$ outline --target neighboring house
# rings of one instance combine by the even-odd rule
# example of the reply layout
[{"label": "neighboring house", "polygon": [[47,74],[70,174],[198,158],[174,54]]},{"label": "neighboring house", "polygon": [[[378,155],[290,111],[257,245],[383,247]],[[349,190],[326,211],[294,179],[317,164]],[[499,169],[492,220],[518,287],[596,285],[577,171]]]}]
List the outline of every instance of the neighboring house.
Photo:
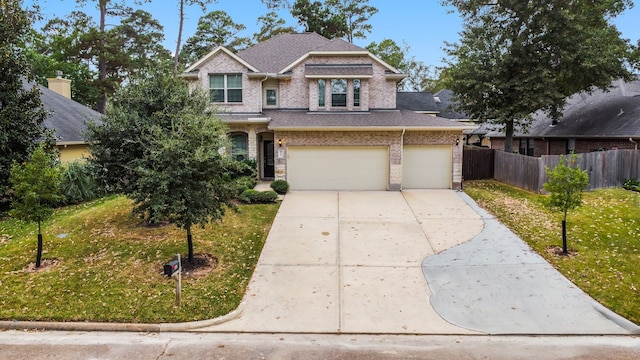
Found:
[{"label": "neighboring house", "polygon": [[462,131],[468,127],[462,124],[435,116],[438,110],[429,103],[428,95],[416,96],[396,92],[397,82],[406,76],[366,50],[340,39],[329,40],[315,33],[282,34],[235,54],[223,47],[218,47],[189,67],[181,76],[190,82],[192,88],[199,87],[208,91],[212,102],[229,129],[232,155],[238,159],[253,159],[257,160],[260,179],[286,179],[293,190],[398,190],[412,188],[460,188],[462,156]]},{"label": "neighboring house", "polygon": [[49,115],[43,123],[43,127],[54,131],[54,136],[56,140],[56,145],[60,152],[60,161],[67,162],[88,157],[88,145],[85,140],[84,135],[87,129],[87,122],[93,122],[100,123],[102,115],[98,112],[75,101],[70,99],[70,80],[58,78],[53,78],[48,81],[51,89],[38,85],[42,94],[41,100]]},{"label": "neighboring house", "polygon": [[[438,116],[445,118],[454,120],[471,125],[475,125],[468,115],[456,109],[457,103],[454,99],[454,94],[452,90],[447,89],[443,89],[433,94],[438,111]],[[465,145],[472,145],[477,146],[490,147],[490,142],[486,135],[489,132],[482,126],[474,126],[473,129],[464,130],[464,141]]]},{"label": "neighboring house", "polygon": [[[518,149],[519,153],[533,156],[566,154],[574,152],[579,153],[616,149],[637,149],[640,141],[640,80],[629,82],[619,80],[614,82],[608,92],[597,89],[590,94],[582,93],[574,95],[568,99],[561,119],[554,121],[541,112],[536,112],[528,133],[518,132],[514,135],[513,149]],[[504,133],[495,132],[490,134],[492,148],[504,150]]]}]

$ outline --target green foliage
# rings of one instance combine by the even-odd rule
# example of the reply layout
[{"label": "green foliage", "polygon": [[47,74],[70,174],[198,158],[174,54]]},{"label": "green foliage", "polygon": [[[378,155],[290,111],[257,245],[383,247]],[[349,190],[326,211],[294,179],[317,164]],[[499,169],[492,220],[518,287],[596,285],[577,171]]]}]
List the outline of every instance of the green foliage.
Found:
[{"label": "green foliage", "polygon": [[251,44],[248,38],[237,37],[237,33],[246,29],[244,25],[236,23],[233,20],[227,13],[221,10],[216,10],[202,16],[198,21],[196,32],[186,42],[181,51],[180,59],[183,64],[191,64],[203,57],[217,46],[224,46],[233,51],[239,51]]},{"label": "green foliage", "polygon": [[298,20],[299,24],[305,27],[305,32],[315,32],[325,37],[330,39],[343,37],[347,35],[349,30],[347,26],[346,18],[344,13],[333,12],[334,9],[328,4],[319,1],[303,0],[296,0],[291,9],[291,15]]},{"label": "green foliage", "polygon": [[378,12],[377,8],[368,4],[369,0],[326,0],[325,3],[331,10],[335,14],[341,14],[346,23],[346,33],[347,41],[353,43],[354,38],[366,38],[366,33],[371,33],[372,25],[367,23],[370,18]]},{"label": "green foliage", "polygon": [[289,188],[289,185],[287,181],[279,179],[272,182],[271,181],[270,187],[278,194],[283,195],[287,193]]},{"label": "green foliage", "polygon": [[513,133],[518,127],[525,131],[531,122],[531,114],[539,110],[546,112],[552,118],[559,119],[567,97],[582,91],[591,91],[596,87],[607,89],[613,80],[620,78],[630,79],[632,75],[626,61],[631,59],[631,45],[621,37],[611,20],[631,2],[623,0],[584,1],[564,0],[540,1],[526,0],[501,1],[487,6],[486,1],[448,0],[443,3],[455,6],[464,19],[464,26],[459,43],[448,44],[450,87],[457,96],[459,109],[476,121],[502,124],[506,135],[505,152],[511,152]]},{"label": "green foliage", "polygon": [[65,199],[64,203],[68,205],[81,203],[93,200],[105,193],[97,185],[96,177],[93,166],[85,160],[75,160],[75,161],[61,165],[61,191]]},{"label": "green foliage", "polygon": [[259,191],[252,189],[248,189],[243,192],[240,197],[240,200],[246,203],[272,203],[276,201],[279,195],[274,191]]},{"label": "green foliage", "polygon": [[543,184],[543,188],[550,193],[549,200],[549,207],[560,210],[564,215],[564,220],[566,221],[567,212],[576,208],[582,205],[582,198],[583,190],[589,186],[589,178],[587,172],[580,169],[577,165],[578,156],[574,153],[569,160],[565,156],[561,156],[558,165],[552,169],[546,168],[546,172],[549,180]]},{"label": "green foliage", "polygon": [[260,28],[258,32],[253,34],[253,43],[260,43],[265,41],[277,35],[285,33],[294,33],[295,31],[294,27],[286,26],[285,20],[279,17],[276,11],[271,11],[266,14],[258,17],[257,24],[261,24]]},{"label": "green foliage", "polygon": [[60,193],[61,175],[53,157],[47,154],[43,146],[39,146],[31,155],[27,162],[22,164],[14,163],[11,168],[10,182],[11,182],[14,195],[10,215],[19,219],[38,223],[38,229],[40,234],[40,227],[42,222],[46,220],[52,215],[54,206],[64,198]]},{"label": "green foliage", "polygon": [[44,136],[41,124],[48,115],[43,108],[38,87],[26,83],[33,79],[28,60],[25,56],[24,45],[28,37],[31,14],[21,8],[22,2],[17,0],[0,1],[0,68],[2,72],[0,79],[0,202],[6,200],[11,166],[14,162],[21,163],[25,161],[37,145],[37,141]]},{"label": "green foliage", "polygon": [[640,192],[640,180],[636,179],[624,179],[623,182],[623,188],[627,190],[637,191]]},{"label": "green foliage", "polygon": [[158,73],[132,80],[131,84],[119,91],[114,97],[101,125],[89,124],[87,136],[90,146],[91,156],[88,160],[98,168],[99,182],[106,184],[111,192],[117,192],[127,194],[131,193],[135,187],[137,176],[136,169],[153,139],[150,131],[154,126],[171,132],[173,119],[188,109],[191,114],[208,114],[209,100],[198,92],[190,93],[186,83],[168,73],[159,71]]},{"label": "green foliage", "polygon": [[239,161],[230,159],[225,163],[225,172],[230,180],[237,179],[241,177],[250,177],[256,179],[257,177],[257,161],[255,160],[247,159]]}]

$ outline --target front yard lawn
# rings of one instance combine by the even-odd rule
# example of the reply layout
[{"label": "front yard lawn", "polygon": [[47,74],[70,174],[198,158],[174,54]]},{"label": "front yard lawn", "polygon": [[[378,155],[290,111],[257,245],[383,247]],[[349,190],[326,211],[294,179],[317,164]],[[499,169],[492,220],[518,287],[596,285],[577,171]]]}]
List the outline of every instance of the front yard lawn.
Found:
[{"label": "front yard lawn", "polygon": [[34,270],[32,264],[35,260],[37,237],[36,225],[9,219],[0,219],[0,320],[15,320],[129,322],[146,323],[194,321],[212,318],[229,313],[239,305],[263,247],[267,235],[278,208],[279,204],[239,205],[239,212],[228,210],[222,221],[208,225],[203,229],[194,226],[193,234],[195,254],[208,254],[213,266],[210,270],[182,277],[182,307],[175,306],[175,281],[163,276],[163,265],[179,253],[186,257],[187,248],[185,232],[172,225],[149,227],[142,225],[139,219],[130,217],[132,203],[124,197],[110,197],[86,204],[58,209],[52,219],[43,225],[44,248],[42,268]]},{"label": "front yard lawn", "polygon": [[640,229],[640,194],[619,188],[611,189],[602,189],[585,192],[583,206],[569,213],[567,221],[567,233],[569,256],[557,255],[557,249],[562,246],[561,229],[562,215],[547,208],[544,204],[545,195],[534,194],[493,180],[469,181],[464,183],[464,191],[482,207],[492,214],[532,247],[570,280],[603,305],[635,323],[640,323]]}]

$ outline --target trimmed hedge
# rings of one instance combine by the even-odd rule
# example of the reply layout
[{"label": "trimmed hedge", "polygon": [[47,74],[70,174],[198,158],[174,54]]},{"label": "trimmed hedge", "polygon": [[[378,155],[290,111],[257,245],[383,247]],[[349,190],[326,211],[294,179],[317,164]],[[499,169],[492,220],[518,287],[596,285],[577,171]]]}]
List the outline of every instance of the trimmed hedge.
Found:
[{"label": "trimmed hedge", "polygon": [[239,198],[242,201],[246,203],[272,203],[276,201],[278,197],[277,193],[273,191],[259,191],[252,189],[247,190],[243,191]]},{"label": "trimmed hedge", "polygon": [[272,182],[271,181],[270,187],[278,194],[283,195],[287,193],[289,188],[289,185],[287,181],[283,180],[276,180]]}]

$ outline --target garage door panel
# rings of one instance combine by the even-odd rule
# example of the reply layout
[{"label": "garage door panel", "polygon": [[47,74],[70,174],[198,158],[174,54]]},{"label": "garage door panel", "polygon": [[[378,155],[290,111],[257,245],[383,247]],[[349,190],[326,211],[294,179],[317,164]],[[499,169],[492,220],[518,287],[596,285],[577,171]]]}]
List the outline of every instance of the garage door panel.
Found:
[{"label": "garage door panel", "polygon": [[290,146],[288,150],[287,167],[287,179],[292,190],[386,190],[388,181],[388,149],[384,147],[368,147],[364,146],[344,147],[334,147],[328,146],[324,147]]},{"label": "garage door panel", "polygon": [[403,147],[403,170],[402,185],[403,189],[446,189],[451,188],[451,182],[452,170],[451,166],[452,158],[452,147],[447,145],[413,146],[408,145]]}]

